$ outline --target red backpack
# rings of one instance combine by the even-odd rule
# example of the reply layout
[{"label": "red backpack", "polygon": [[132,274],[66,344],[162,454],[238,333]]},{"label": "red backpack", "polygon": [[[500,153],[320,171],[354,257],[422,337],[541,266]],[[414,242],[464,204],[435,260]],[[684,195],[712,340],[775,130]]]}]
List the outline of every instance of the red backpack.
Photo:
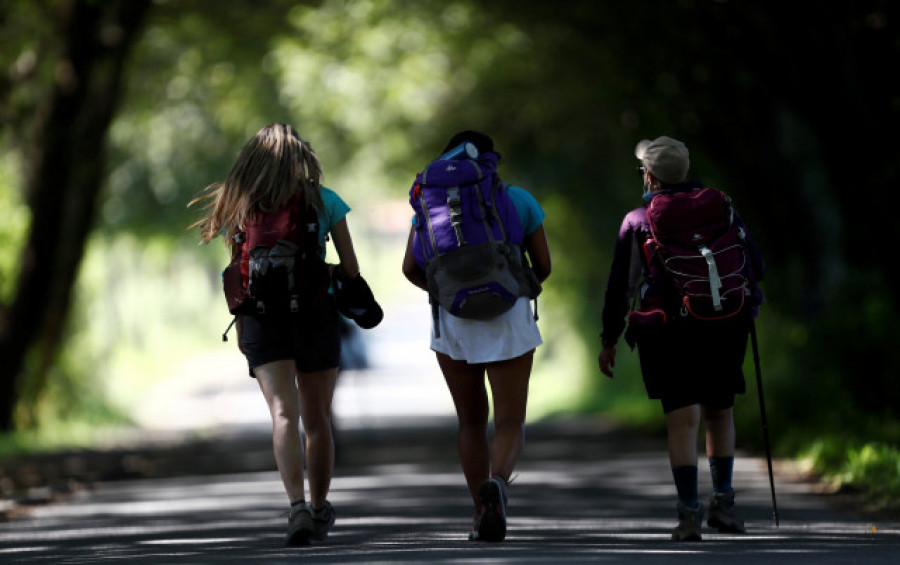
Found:
[{"label": "red backpack", "polygon": [[232,237],[233,247],[232,260],[223,273],[223,287],[229,310],[233,314],[258,314],[297,313],[321,303],[330,284],[328,267],[318,253],[319,220],[315,209],[298,200],[275,214],[256,213],[248,223],[245,230],[236,230]]},{"label": "red backpack", "polygon": [[742,311],[745,300],[750,291],[748,255],[745,246],[745,230],[734,221],[735,214],[729,198],[721,191],[709,187],[686,191],[659,191],[653,195],[646,213],[651,235],[643,246],[651,280],[662,283],[667,289],[663,292],[676,296],[680,304],[678,311],[681,316],[704,320],[712,320],[730,317]]}]

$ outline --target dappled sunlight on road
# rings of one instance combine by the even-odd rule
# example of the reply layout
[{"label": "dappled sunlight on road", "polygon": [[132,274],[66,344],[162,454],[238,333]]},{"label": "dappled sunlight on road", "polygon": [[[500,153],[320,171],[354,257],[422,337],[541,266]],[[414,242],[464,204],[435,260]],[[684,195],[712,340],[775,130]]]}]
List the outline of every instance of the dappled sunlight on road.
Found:
[{"label": "dappled sunlight on road", "polygon": [[[104,483],[90,496],[34,510],[28,521],[6,523],[0,530],[0,560],[11,558],[18,562],[50,562],[49,555],[71,562],[105,561],[164,562],[258,562],[280,560],[341,563],[352,562],[415,563],[427,562],[558,563],[604,562],[629,559],[664,563],[680,557],[693,563],[799,563],[892,562],[900,535],[896,524],[880,524],[876,532],[868,522],[837,513],[800,489],[784,491],[785,518],[778,529],[769,522],[765,488],[747,487],[741,500],[749,531],[746,535],[722,534],[704,528],[703,543],[672,543],[669,536],[675,520],[666,461],[642,455],[645,449],[624,449],[587,461],[571,448],[567,460],[528,460],[519,467],[520,477],[510,486],[509,535],[503,544],[481,544],[465,541],[471,522],[471,504],[455,466],[431,461],[380,464],[341,470],[334,480],[330,497],[339,517],[335,528],[325,544],[304,548],[281,548],[286,508],[280,483],[273,473],[253,473]],[[748,465],[735,480],[743,484],[758,470]],[[537,443],[559,441],[542,432]],[[602,441],[592,445],[596,448],[610,445]]]}]

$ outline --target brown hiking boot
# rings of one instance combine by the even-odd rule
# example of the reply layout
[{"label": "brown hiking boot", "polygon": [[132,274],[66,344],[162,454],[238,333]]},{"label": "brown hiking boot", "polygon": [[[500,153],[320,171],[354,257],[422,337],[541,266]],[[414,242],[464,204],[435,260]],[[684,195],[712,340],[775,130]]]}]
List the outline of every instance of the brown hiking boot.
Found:
[{"label": "brown hiking boot", "polygon": [[733,491],[726,493],[713,493],[710,500],[707,524],[709,527],[716,528],[722,533],[745,533],[746,531],[743,521],[736,517],[734,507],[734,503],[735,493]]},{"label": "brown hiking boot", "polygon": [[702,505],[698,505],[695,509],[688,508],[679,502],[676,507],[678,514],[678,524],[672,534],[672,541],[702,541],[701,532],[704,509]]}]

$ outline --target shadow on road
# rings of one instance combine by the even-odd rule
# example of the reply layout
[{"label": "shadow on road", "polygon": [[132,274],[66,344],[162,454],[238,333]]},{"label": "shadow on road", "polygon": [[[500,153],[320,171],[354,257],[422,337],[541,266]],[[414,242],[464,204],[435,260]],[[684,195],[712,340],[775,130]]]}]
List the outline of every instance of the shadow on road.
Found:
[{"label": "shadow on road", "polygon": [[[530,425],[525,453],[510,491],[508,540],[500,545],[466,542],[472,509],[456,459],[454,422],[443,419],[432,421],[396,421],[392,426],[344,430],[339,435],[339,463],[330,498],[338,511],[338,524],[326,544],[302,549],[281,547],[287,504],[272,461],[268,430],[260,426],[233,430],[223,435],[160,445],[137,452],[99,455],[113,461],[132,461],[116,480],[105,477],[89,481],[57,502],[33,506],[18,517],[0,525],[0,563],[84,563],[126,561],[140,563],[286,563],[300,560],[317,563],[407,563],[440,562],[540,563],[616,562],[639,558],[644,562],[670,562],[681,558],[692,562],[793,563],[894,563],[900,547],[900,528],[894,523],[878,523],[835,509],[803,483],[778,483],[782,527],[774,528],[765,461],[739,456],[734,477],[740,508],[750,529],[747,535],[724,535],[707,529],[702,543],[676,544],[668,540],[675,523],[674,494],[662,439],[635,435],[596,420]],[[701,472],[701,491],[709,491],[709,479]]]}]

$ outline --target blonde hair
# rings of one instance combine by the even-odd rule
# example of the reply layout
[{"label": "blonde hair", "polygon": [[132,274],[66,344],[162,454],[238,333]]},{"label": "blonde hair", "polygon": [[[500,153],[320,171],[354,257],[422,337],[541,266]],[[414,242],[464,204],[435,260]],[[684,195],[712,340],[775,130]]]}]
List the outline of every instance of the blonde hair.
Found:
[{"label": "blonde hair", "polygon": [[205,188],[206,194],[191,201],[189,207],[205,201],[204,209],[208,214],[190,226],[190,230],[199,227],[202,243],[207,243],[221,235],[229,239],[236,229],[241,229],[256,213],[275,213],[299,196],[307,205],[322,210],[322,200],[320,187],[322,172],[319,160],[309,143],[302,140],[296,130],[291,125],[275,123],[265,126],[244,145],[224,182],[213,183]]}]

